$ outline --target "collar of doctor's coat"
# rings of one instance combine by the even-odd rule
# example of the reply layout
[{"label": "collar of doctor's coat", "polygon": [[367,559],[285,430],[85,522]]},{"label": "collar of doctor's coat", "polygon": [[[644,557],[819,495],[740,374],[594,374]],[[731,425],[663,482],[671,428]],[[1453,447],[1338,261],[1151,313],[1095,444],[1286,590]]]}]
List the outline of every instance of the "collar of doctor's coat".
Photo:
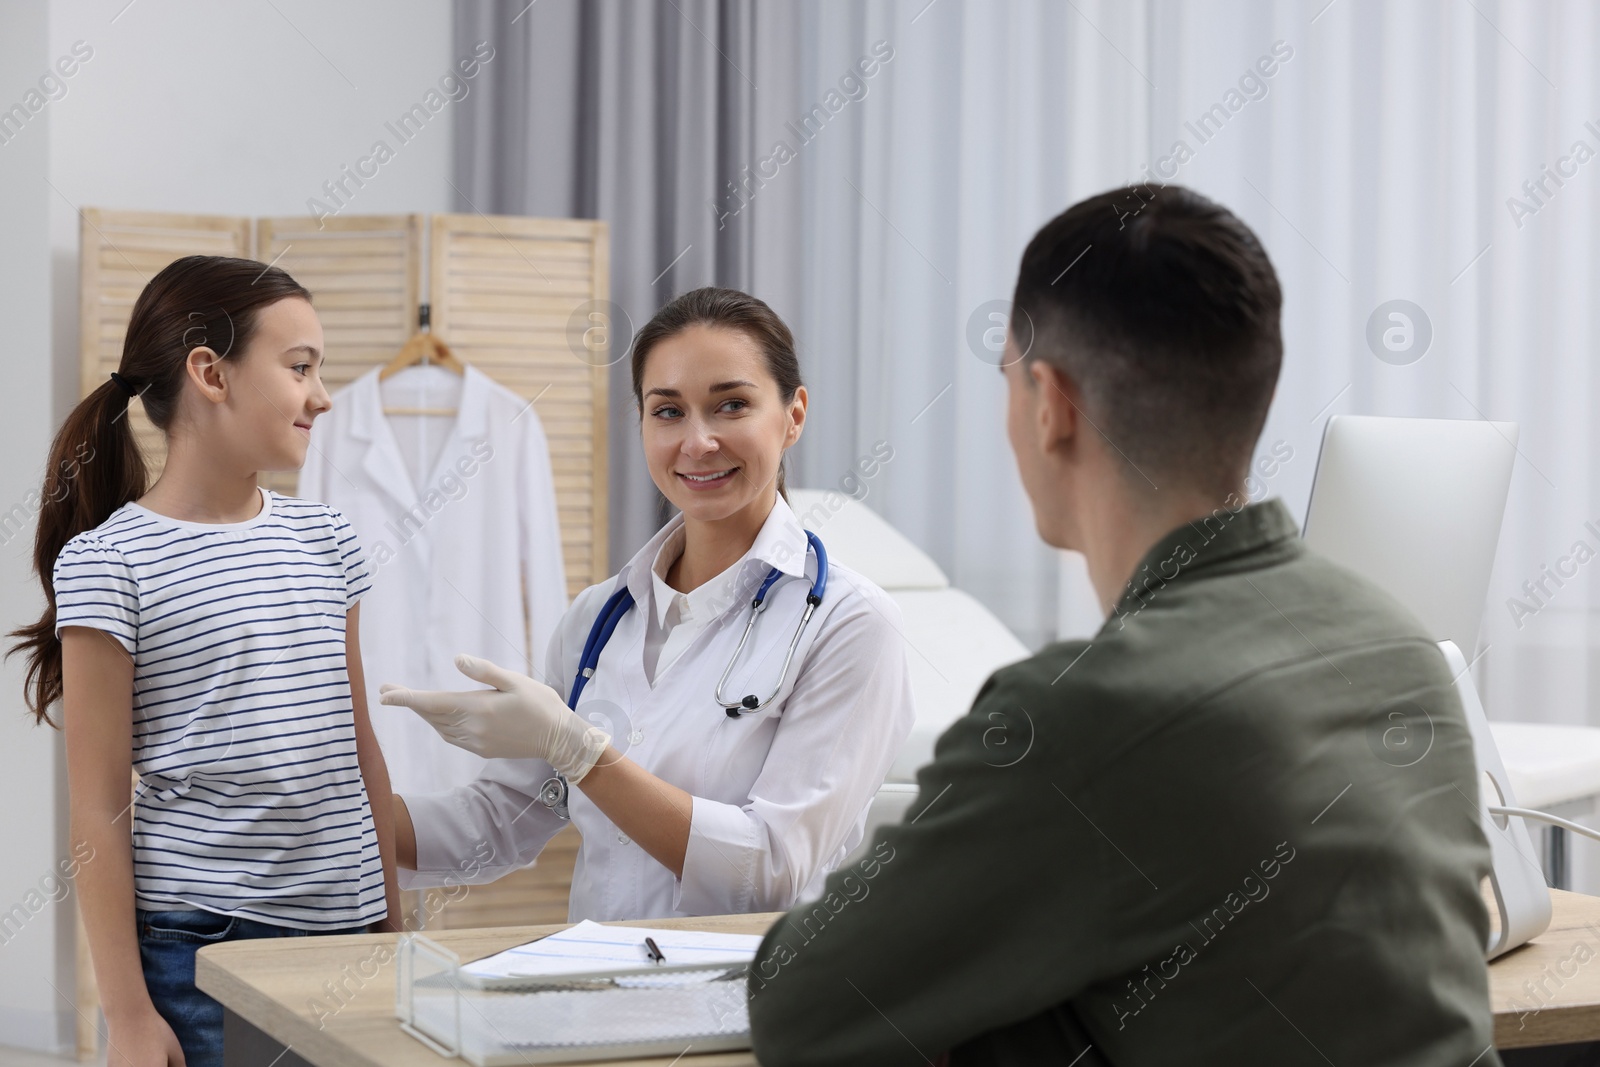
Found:
[{"label": "collar of doctor's coat", "polygon": [[730,602],[737,599],[736,590],[740,583],[743,558],[720,574],[687,593],[677,592],[666,583],[665,575],[681,554],[684,540],[684,526],[678,525],[663,543],[649,570],[649,583],[652,588],[653,615],[657,631],[665,632],[672,604],[683,601],[679,623],[698,625],[709,622]]},{"label": "collar of doctor's coat", "polygon": [[[748,552],[729,569],[736,576],[728,591],[733,603],[716,603],[710,607],[715,618],[750,600],[769,570],[774,567],[787,576],[802,577],[807,575],[808,544],[803,527],[785,500],[779,495]],[[676,515],[632,557],[620,573],[636,604],[652,603],[653,587],[651,576],[654,563],[662,548],[685,523],[681,513]]]},{"label": "collar of doctor's coat", "polygon": [[[406,471],[397,440],[383,410],[379,366],[350,382],[341,398],[349,407],[348,436],[368,444],[362,465],[373,480],[409,509],[419,502],[410,472]],[[489,378],[468,363],[463,376],[455,421],[449,433],[462,444],[485,438],[487,434],[487,405]]]}]

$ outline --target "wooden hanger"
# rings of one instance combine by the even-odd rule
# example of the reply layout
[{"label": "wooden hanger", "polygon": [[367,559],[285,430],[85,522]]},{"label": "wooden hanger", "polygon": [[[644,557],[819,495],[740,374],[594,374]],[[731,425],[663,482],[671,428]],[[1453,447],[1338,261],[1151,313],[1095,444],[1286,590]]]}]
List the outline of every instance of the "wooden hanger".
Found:
[{"label": "wooden hanger", "polygon": [[[415,366],[437,365],[458,375],[465,375],[466,366],[430,328],[430,305],[424,304],[419,307],[420,330],[410,338],[395,356],[379,373],[379,382],[386,380],[402,370]],[[384,408],[384,415],[412,415],[455,416],[458,410],[452,408]]]}]

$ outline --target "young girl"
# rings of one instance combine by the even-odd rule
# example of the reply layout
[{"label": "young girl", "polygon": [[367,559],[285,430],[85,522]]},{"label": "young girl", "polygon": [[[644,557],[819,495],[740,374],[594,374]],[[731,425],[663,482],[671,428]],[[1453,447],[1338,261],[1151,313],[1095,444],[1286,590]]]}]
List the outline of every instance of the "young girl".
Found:
[{"label": "young girl", "polygon": [[[257,487],[258,471],[298,469],[306,459],[311,421],[332,405],[319,377],[324,336],[307,291],[282,270],[247,260],[194,255],[174,262],[149,282],[134,306],[118,371],[75,408],[52,444],[34,557],[48,605],[39,623],[15,632],[27,654],[29,703],[40,723],[61,698],[69,769],[72,838],[93,850],[76,879],[107,1025],[110,1065],[222,1064],[222,1007],[194,986],[196,950],[221,940],[357,932],[398,915],[387,773],[368,719],[359,653],[357,602],[371,583],[363,555],[344,517],[322,504],[279,496]],[[134,394],[167,440],[167,466],[151,487],[125,417]],[[130,770],[139,776],[130,805]]]}]

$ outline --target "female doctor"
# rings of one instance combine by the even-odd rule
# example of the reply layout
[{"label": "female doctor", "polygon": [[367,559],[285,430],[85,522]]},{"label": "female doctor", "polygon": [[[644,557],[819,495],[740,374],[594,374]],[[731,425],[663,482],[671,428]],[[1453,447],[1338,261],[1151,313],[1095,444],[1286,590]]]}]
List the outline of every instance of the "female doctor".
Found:
[{"label": "female doctor", "polygon": [[439,794],[395,796],[398,854],[408,887],[488,882],[530,863],[569,817],[582,833],[569,906],[570,921],[782,910],[821,892],[824,877],[860,843],[869,804],[915,720],[897,606],[880,588],[827,556],[821,540],[810,540],[783,496],[782,456],[800,437],[808,407],[790,331],[763,301],[737,291],[703,287],[671,301],[639,332],[632,352],[632,380],[645,458],[654,483],[679,512],[615,577],[580,593],[552,637],[542,682],[463,655],[457,669],[491,689],[442,693],[383,686],[381,703],[411,707],[452,743],[493,760],[475,783]]}]

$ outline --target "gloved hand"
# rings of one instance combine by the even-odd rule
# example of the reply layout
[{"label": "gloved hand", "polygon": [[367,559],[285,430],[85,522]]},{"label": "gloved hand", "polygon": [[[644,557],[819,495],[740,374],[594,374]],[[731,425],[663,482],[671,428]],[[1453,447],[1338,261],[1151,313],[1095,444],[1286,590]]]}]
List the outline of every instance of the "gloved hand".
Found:
[{"label": "gloved hand", "polygon": [[579,782],[595,765],[611,740],[610,735],[579,717],[551,687],[487,661],[462,654],[457,656],[454,664],[465,675],[494,689],[453,692],[414,691],[391,683],[380,686],[380,702],[385,705],[409,707],[427,721],[447,742],[486,758],[543,758],[572,783]]}]

